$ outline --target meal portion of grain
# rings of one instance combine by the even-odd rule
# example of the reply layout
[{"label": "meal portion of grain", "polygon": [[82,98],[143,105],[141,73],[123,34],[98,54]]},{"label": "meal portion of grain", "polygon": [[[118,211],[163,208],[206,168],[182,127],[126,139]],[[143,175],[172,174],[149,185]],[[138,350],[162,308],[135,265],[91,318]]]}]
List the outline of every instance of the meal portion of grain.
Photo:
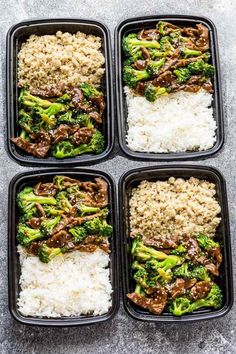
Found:
[{"label": "meal portion of grain", "polygon": [[58,32],[54,35],[42,35],[44,36],[31,35],[26,42],[22,44],[21,49],[18,54],[18,85],[21,87],[28,87],[32,91],[36,90],[47,91],[49,87],[53,89],[63,86],[64,88],[75,87],[84,82],[97,86],[99,86],[105,69],[103,67],[105,59],[101,51],[101,38],[93,35],[87,35],[81,32],[74,34]]},{"label": "meal portion of grain", "polygon": [[18,246],[18,251],[20,254],[21,271],[20,282],[21,289],[18,300],[18,307],[20,312],[26,316],[43,316],[47,317],[76,316],[83,314],[101,315],[107,313],[111,305],[111,297],[112,289],[109,277],[109,255],[105,252],[99,249],[91,253],[76,251],[56,257],[46,264],[41,262],[38,257],[29,254],[22,246]]},{"label": "meal portion of grain", "polygon": [[211,106],[212,98],[212,94],[200,89],[197,93],[183,92],[179,92],[161,96],[154,102],[150,102],[141,96],[135,96],[129,88],[124,88],[127,95],[128,115],[127,120],[128,126],[127,139],[128,147],[133,151],[142,152],[165,153],[173,152],[202,151],[212,148],[216,140],[216,122],[213,117],[213,110]]},{"label": "meal portion of grain", "polygon": [[147,239],[151,239],[156,236],[171,236],[175,235],[180,236],[184,234],[192,236],[202,233],[208,236],[213,237],[215,233],[216,229],[220,222],[219,214],[221,210],[220,206],[215,197],[216,191],[215,185],[205,180],[200,180],[193,177],[186,179],[170,177],[168,180],[152,182],[145,180],[140,183],[137,188],[133,189],[129,203],[130,207],[130,218],[131,236],[135,237],[138,235],[142,236],[143,240]]}]

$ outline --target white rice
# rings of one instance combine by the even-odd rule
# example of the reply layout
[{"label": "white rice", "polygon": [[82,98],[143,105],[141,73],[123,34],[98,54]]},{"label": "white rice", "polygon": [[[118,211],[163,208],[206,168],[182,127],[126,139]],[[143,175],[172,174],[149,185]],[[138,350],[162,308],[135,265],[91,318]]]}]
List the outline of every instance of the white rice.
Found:
[{"label": "white rice", "polygon": [[155,102],[149,102],[144,97],[138,96],[134,96],[129,88],[124,88],[127,95],[128,112],[128,116],[127,120],[128,124],[127,140],[128,146],[131,150],[141,152],[151,152],[162,153],[192,151],[201,151],[209,149],[213,146],[216,140],[215,132],[216,128],[216,123],[213,117],[213,110],[211,104],[213,95],[202,89],[196,93],[184,92],[179,92],[159,97]]},{"label": "white rice", "polygon": [[103,251],[99,249],[92,253],[76,251],[56,257],[47,264],[41,262],[37,257],[27,254],[23,248],[19,246],[18,250],[20,254],[21,272],[20,283],[21,289],[18,300],[18,308],[22,315],[29,316],[44,316],[48,317],[77,316],[85,314],[101,315],[107,313],[111,305],[111,298],[112,288],[109,279],[109,255]]}]

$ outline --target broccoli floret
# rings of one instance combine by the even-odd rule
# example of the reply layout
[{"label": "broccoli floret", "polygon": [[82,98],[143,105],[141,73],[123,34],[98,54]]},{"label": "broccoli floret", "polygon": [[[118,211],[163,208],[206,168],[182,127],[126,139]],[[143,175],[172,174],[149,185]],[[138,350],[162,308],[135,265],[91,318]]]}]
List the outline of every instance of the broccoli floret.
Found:
[{"label": "broccoli floret", "polygon": [[197,56],[199,56],[203,53],[201,51],[195,50],[190,49],[185,47],[182,47],[180,50],[180,54],[185,58]]},{"label": "broccoli floret", "polygon": [[60,221],[61,220],[61,216],[57,216],[57,217],[49,219],[44,219],[41,224],[41,228],[42,232],[45,236],[50,236],[52,234],[53,230]]},{"label": "broccoli floret", "polygon": [[159,48],[160,48],[160,43],[156,41],[152,41],[140,40],[137,38],[137,34],[132,33],[127,36],[123,38],[122,45],[124,51],[127,56],[129,56],[133,57],[142,47],[150,49]]},{"label": "broccoli floret", "polygon": [[92,153],[99,154],[104,150],[105,140],[101,132],[97,130],[96,130],[88,144],[82,144],[77,147],[72,144],[69,140],[66,140],[62,141],[54,146],[52,153],[53,156],[61,159],[71,157],[75,157],[75,156],[87,153]]},{"label": "broccoli floret", "polygon": [[159,69],[163,66],[165,62],[165,58],[163,58],[157,61],[149,61],[147,66],[147,70],[151,76],[154,76],[158,75]]},{"label": "broccoli floret", "polygon": [[53,103],[49,101],[30,94],[30,93],[27,89],[23,88],[24,89],[21,89],[19,97],[19,104],[22,105],[29,107],[33,107],[38,106],[43,108],[47,108],[51,106],[52,104]]},{"label": "broccoli floret", "polygon": [[146,80],[150,79],[150,73],[146,70],[137,70],[130,66],[124,66],[123,71],[123,78],[125,85],[126,85],[134,89],[139,81]]},{"label": "broccoli floret", "polygon": [[133,262],[132,265],[132,269],[135,270],[145,269],[143,265],[141,265],[137,260]]},{"label": "broccoli floret", "polygon": [[175,50],[171,43],[171,40],[169,36],[165,36],[161,38],[160,43],[160,50],[162,50],[164,52],[173,52]]},{"label": "broccoli floret", "polygon": [[186,253],[186,249],[183,245],[179,245],[179,246],[170,252],[171,254],[175,255],[182,256]]},{"label": "broccoli floret", "polygon": [[95,98],[103,95],[102,94],[101,92],[100,92],[94,87],[86,83],[84,83],[80,85],[80,87],[85,97],[91,99],[91,98]]},{"label": "broccoli floret", "polygon": [[70,95],[66,93],[67,94],[65,94],[62,96],[56,99],[56,102],[63,103],[61,104],[66,104],[70,103],[71,99]]},{"label": "broccoli floret", "polygon": [[[146,270],[144,269],[139,269],[139,270],[135,272],[133,277],[136,282],[136,283],[140,284],[142,288],[146,288],[150,287],[150,283],[148,280],[148,274]],[[155,284],[151,284],[153,286],[155,286]]]},{"label": "broccoli floret", "polygon": [[215,73],[215,69],[214,66],[207,63],[204,63],[203,72],[203,74],[204,76],[212,78],[213,77]]},{"label": "broccoli floret", "polygon": [[35,205],[35,203],[51,205],[56,205],[56,203],[57,203],[55,198],[51,196],[50,197],[42,196],[35,195],[32,187],[25,187],[17,196],[17,203],[22,212],[29,212]]},{"label": "broccoli floret", "polygon": [[76,124],[76,120],[72,117],[73,112],[70,110],[68,110],[68,111],[62,114],[58,115],[57,120],[58,123],[73,125]]},{"label": "broccoli floret", "polygon": [[26,112],[22,109],[19,112],[18,117],[19,115],[19,119],[18,123],[23,130],[28,133],[32,133],[33,131],[33,120],[31,116]]},{"label": "broccoli floret", "polygon": [[68,198],[68,195],[66,191],[61,191],[59,192],[58,192],[56,197],[57,203],[58,208],[62,209],[66,213],[70,213],[73,206],[71,204]]},{"label": "broccoli floret", "polygon": [[153,102],[160,96],[166,94],[167,94],[171,91],[170,90],[169,88],[161,87],[157,87],[150,83],[149,83],[146,88],[145,91],[145,97],[148,101]]},{"label": "broccoli floret", "polygon": [[189,79],[191,75],[188,69],[189,68],[180,68],[173,71],[173,72],[177,78],[177,82],[181,84],[182,83],[183,83]]},{"label": "broccoli floret", "polygon": [[28,140],[28,133],[23,129],[22,128],[20,135],[21,138],[27,140]]},{"label": "broccoli floret", "polygon": [[86,231],[85,227],[81,226],[75,226],[74,228],[70,228],[69,231],[72,234],[73,238],[73,242],[75,243],[79,243],[83,241],[87,236],[88,235],[87,233],[87,229]]},{"label": "broccoli floret", "polygon": [[91,120],[91,117],[87,114],[79,114],[76,118],[76,120],[77,124],[78,124],[83,127],[94,128],[94,126]]},{"label": "broccoli floret", "polygon": [[173,313],[173,315],[177,316],[181,316],[187,313],[191,313],[192,311],[191,301],[188,298],[184,297],[178,297],[171,301],[168,307],[169,312]]},{"label": "broccoli floret", "polygon": [[165,28],[168,24],[167,22],[163,21],[159,21],[156,26],[157,29],[161,34],[162,35],[164,36],[165,34]]},{"label": "broccoli floret", "polygon": [[213,248],[217,248],[220,247],[219,243],[214,241],[210,238],[202,234],[198,234],[196,237],[197,240],[200,247],[205,250],[209,250]]},{"label": "broccoli floret", "polygon": [[101,220],[100,218],[95,218],[86,222],[85,222],[84,226],[89,234],[101,234],[99,235],[109,237],[112,233],[112,226],[108,224],[106,220],[104,219]]},{"label": "broccoli floret", "polygon": [[163,260],[167,258],[169,256],[163,252],[155,250],[154,248],[145,246],[141,240],[141,239],[142,238],[138,237],[134,239],[132,243],[131,253],[133,257],[145,262],[146,261],[150,260],[152,258],[159,260]]},{"label": "broccoli floret", "polygon": [[78,207],[77,211],[80,216],[85,216],[83,215],[97,213],[101,210],[100,209],[99,207],[95,207],[84,205],[83,203],[79,203],[78,206]]},{"label": "broccoli floret", "polygon": [[135,293],[141,295],[145,295],[145,293],[140,284],[138,283],[137,282],[135,289]]},{"label": "broccoli floret", "polygon": [[192,273],[190,269],[189,271],[189,267],[188,263],[184,263],[179,267],[175,268],[173,271],[174,276],[177,277],[189,279],[193,278],[192,277]]},{"label": "broccoli floret", "polygon": [[32,242],[40,240],[43,238],[44,238],[44,234],[38,229],[33,229],[24,224],[20,223],[19,223],[17,228],[18,228],[17,236],[16,237],[20,244],[26,247],[28,247]]},{"label": "broccoli floret", "polygon": [[171,302],[168,309],[172,313],[176,316],[182,316],[182,315],[187,313],[191,313],[195,310],[202,308],[209,307],[211,307],[215,309],[219,309],[222,305],[222,301],[223,297],[222,292],[218,285],[214,283],[211,288],[210,292],[208,294],[205,298],[196,300],[197,301],[192,301],[185,297],[178,297],[172,301]]},{"label": "broccoli floret", "polygon": [[202,74],[206,77],[213,77],[214,75],[215,70],[214,66],[207,63],[202,60],[199,60],[189,64],[187,67],[187,68],[191,74],[195,74],[204,73]]},{"label": "broccoli floret", "polygon": [[193,302],[191,306],[192,310],[193,311],[198,309],[207,307],[211,307],[215,309],[219,309],[221,307],[223,298],[222,292],[218,285],[214,283],[212,286],[210,291],[206,297],[202,299],[199,299]]},{"label": "broccoli floret", "polygon": [[38,120],[40,117],[42,121],[40,122],[39,120],[38,124],[40,124],[44,129],[48,130],[55,126],[57,122],[57,119],[54,117],[59,113],[61,113],[66,111],[67,109],[67,107],[63,104],[55,102],[56,103],[52,103],[51,106],[46,109],[39,107],[35,107],[33,108],[33,112],[38,116]]},{"label": "broccoli floret", "polygon": [[211,279],[208,273],[206,268],[203,266],[195,266],[192,271],[191,273],[191,277],[194,278],[198,279],[199,280],[206,281],[210,281]]},{"label": "broccoli floret", "polygon": [[62,255],[64,253],[63,250],[64,249],[58,248],[49,247],[45,244],[42,244],[39,248],[38,252],[38,256],[41,262],[42,261],[43,263],[47,263],[52,260],[52,259],[58,255]]}]

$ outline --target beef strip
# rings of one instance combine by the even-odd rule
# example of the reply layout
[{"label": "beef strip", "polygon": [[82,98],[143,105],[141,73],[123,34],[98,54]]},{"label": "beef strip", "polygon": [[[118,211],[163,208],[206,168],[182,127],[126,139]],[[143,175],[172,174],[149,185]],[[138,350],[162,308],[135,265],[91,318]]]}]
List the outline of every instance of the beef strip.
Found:
[{"label": "beef strip", "polygon": [[166,305],[167,299],[167,294],[165,288],[158,284],[157,285],[157,286],[151,297],[147,297],[135,293],[131,293],[127,294],[127,297],[137,305],[145,309],[149,310],[149,312],[159,315],[162,313]]},{"label": "beef strip", "polygon": [[89,113],[89,116],[98,123],[100,123],[98,124],[102,123],[102,116],[99,112],[95,111],[93,111]]},{"label": "beef strip", "polygon": [[153,41],[154,40],[158,40],[160,36],[159,35],[159,31],[155,29],[152,29],[148,30],[142,29],[142,30],[138,32],[137,37],[140,40],[149,40]]},{"label": "beef strip", "polygon": [[11,141],[20,148],[30,154],[34,156],[39,158],[43,158],[47,156],[49,149],[50,149],[51,139],[50,135],[44,130],[43,129],[38,133],[34,134],[34,138],[35,142],[33,143],[32,143],[25,139],[21,137],[11,138]]},{"label": "beef strip", "polygon": [[197,48],[202,51],[207,51],[209,48],[209,31],[207,27],[202,24],[198,24],[196,25],[198,32],[199,38],[197,39],[196,44]]},{"label": "beef strip", "polygon": [[172,248],[173,249],[177,247],[179,243],[180,239],[179,237],[174,235],[170,236],[158,236],[160,235],[153,237],[152,239],[146,238],[144,236],[143,240],[145,245],[155,247],[155,248],[166,249]]},{"label": "beef strip", "polygon": [[42,220],[41,218],[33,217],[27,221],[27,223],[31,228],[36,229],[40,227]]},{"label": "beef strip", "polygon": [[101,178],[95,178],[96,183],[92,182],[81,182],[79,186],[89,192],[84,200],[84,203],[93,206],[101,208],[107,206],[108,202],[108,185],[106,181]]},{"label": "beef strip", "polygon": [[217,276],[219,275],[218,267],[214,264],[212,263],[205,263],[205,267],[212,275]]},{"label": "beef strip", "polygon": [[105,109],[105,104],[104,97],[105,96],[101,95],[96,97],[91,97],[92,104],[93,102],[98,108],[101,115],[103,114]]},{"label": "beef strip", "polygon": [[44,210],[41,204],[37,203],[35,203],[35,207],[36,207],[38,211],[40,216],[45,217],[46,215]]},{"label": "beef strip", "polygon": [[144,59],[149,59],[150,57],[150,55],[148,49],[144,47],[141,47],[141,49],[142,55]]},{"label": "beef strip", "polygon": [[138,82],[138,83],[134,91],[134,92],[136,95],[140,95],[143,96],[145,94],[146,84],[145,82]]},{"label": "beef strip", "polygon": [[45,98],[51,98],[58,97],[62,96],[65,92],[65,89],[64,84],[59,84],[61,85],[54,86],[50,86],[46,87],[43,89],[33,89],[31,90],[31,94]]},{"label": "beef strip", "polygon": [[89,143],[94,133],[94,129],[86,127],[84,127],[79,129],[73,134],[72,138],[72,142],[76,145],[86,144]]},{"label": "beef strip", "polygon": [[154,79],[152,83],[153,83],[154,86],[159,87],[168,87],[171,83],[173,76],[171,71],[166,71],[162,73],[163,74],[158,75],[158,77]]},{"label": "beef strip", "polygon": [[62,230],[56,233],[48,239],[45,242],[47,246],[52,247],[59,247],[59,248],[67,246],[69,249],[74,248],[74,245],[71,238],[71,235],[64,230]]},{"label": "beef strip", "polygon": [[38,252],[39,248],[42,243],[43,242],[32,242],[28,249],[29,253],[36,255],[38,254]]},{"label": "beef strip", "polygon": [[187,280],[180,278],[178,278],[175,282],[170,285],[169,284],[168,291],[171,298],[171,299],[175,299],[176,297],[184,295],[188,289],[192,288],[197,282],[197,281],[195,278]]},{"label": "beef strip", "polygon": [[146,61],[144,60],[138,60],[134,63],[134,67],[138,69],[139,70],[145,70],[146,66]]},{"label": "beef strip", "polygon": [[160,75],[167,71],[170,71],[171,68],[175,67],[176,64],[177,66],[178,60],[177,58],[170,58],[167,60],[166,61],[163,67],[160,69],[159,74]]},{"label": "beef strip", "polygon": [[209,93],[213,93],[214,92],[212,82],[209,80],[206,81],[206,82],[202,84],[202,88],[209,92]]},{"label": "beef strip", "polygon": [[52,183],[43,183],[39,182],[39,183],[35,185],[33,189],[35,194],[41,196],[53,196],[55,195],[57,191],[56,186]]},{"label": "beef strip", "polygon": [[65,140],[69,138],[69,136],[73,134],[78,131],[80,127],[79,125],[75,125],[71,126],[64,124],[60,124],[59,127],[51,132],[52,139],[54,144],[56,144],[63,140]]},{"label": "beef strip", "polygon": [[85,244],[87,245],[81,244],[83,245],[79,244],[77,245],[76,245],[74,249],[78,250],[82,252],[88,252],[92,253],[93,252],[97,249],[97,245],[91,244]]},{"label": "beef strip", "polygon": [[205,298],[206,296],[209,292],[211,290],[212,284],[210,281],[199,281],[191,288],[190,293],[189,295],[191,299],[195,300]]}]

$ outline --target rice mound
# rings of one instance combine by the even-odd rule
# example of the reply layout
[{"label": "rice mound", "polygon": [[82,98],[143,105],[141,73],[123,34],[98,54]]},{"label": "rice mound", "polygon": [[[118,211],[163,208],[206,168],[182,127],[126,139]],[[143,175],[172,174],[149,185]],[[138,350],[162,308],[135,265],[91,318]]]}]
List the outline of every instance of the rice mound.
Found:
[{"label": "rice mound", "polygon": [[202,151],[212,148],[216,140],[215,131],[217,127],[213,115],[213,110],[211,104],[213,95],[202,89],[196,93],[184,92],[183,91],[161,96],[154,102],[150,102],[141,96],[134,96],[131,90],[126,87],[125,91],[127,95],[128,114],[127,121],[128,125],[127,140],[128,146],[131,150],[141,152],[166,153],[171,152]]},{"label": "rice mound", "polygon": [[47,264],[41,262],[38,257],[27,254],[23,247],[18,246],[18,250],[20,257],[21,270],[20,283],[21,289],[18,300],[18,308],[22,315],[27,316],[43,316],[47,317],[78,316],[84,314],[101,315],[107,313],[111,305],[111,297],[112,289],[109,278],[109,255],[103,251],[99,249],[92,253],[76,251],[56,257]]},{"label": "rice mound", "polygon": [[30,90],[45,90],[49,87],[54,87],[58,88],[62,85],[66,88],[75,87],[84,82],[94,85],[99,87],[105,70],[103,67],[105,60],[104,56],[101,51],[101,38],[93,35],[87,35],[81,32],[74,34],[59,31],[54,35],[42,35],[44,36],[31,35],[26,42],[22,44],[21,48],[18,54],[18,85],[21,87],[28,86]]},{"label": "rice mound", "polygon": [[207,181],[192,177],[188,179],[170,177],[168,180],[154,182],[143,180],[136,188],[132,189],[132,194],[129,201],[130,211],[130,225],[132,238],[141,235],[143,240],[155,238],[157,236],[181,236],[185,234],[192,236],[202,233],[210,237],[214,236],[221,219],[219,216],[221,209],[216,197],[216,188],[214,184]]}]

